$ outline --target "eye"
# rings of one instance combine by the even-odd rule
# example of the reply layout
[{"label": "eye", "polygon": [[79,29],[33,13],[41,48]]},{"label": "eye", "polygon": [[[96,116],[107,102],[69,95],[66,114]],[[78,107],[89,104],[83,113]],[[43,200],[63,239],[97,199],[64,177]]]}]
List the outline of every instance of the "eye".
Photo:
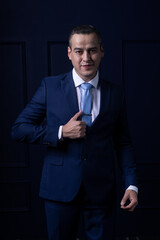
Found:
[{"label": "eye", "polygon": [[96,53],[97,51],[97,49],[95,48],[91,49],[90,48],[90,53]]},{"label": "eye", "polygon": [[75,53],[80,55],[81,53],[82,55],[82,51],[80,50],[76,50]]}]

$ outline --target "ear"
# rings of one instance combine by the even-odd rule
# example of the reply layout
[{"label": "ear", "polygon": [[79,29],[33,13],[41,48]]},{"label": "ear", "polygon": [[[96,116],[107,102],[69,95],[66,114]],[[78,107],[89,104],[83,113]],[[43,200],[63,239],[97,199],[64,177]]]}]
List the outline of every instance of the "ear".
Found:
[{"label": "ear", "polygon": [[68,56],[71,61],[71,54],[72,50],[70,46],[68,46]]},{"label": "ear", "polygon": [[104,56],[104,49],[102,45],[101,44],[100,48],[102,55],[102,59]]}]

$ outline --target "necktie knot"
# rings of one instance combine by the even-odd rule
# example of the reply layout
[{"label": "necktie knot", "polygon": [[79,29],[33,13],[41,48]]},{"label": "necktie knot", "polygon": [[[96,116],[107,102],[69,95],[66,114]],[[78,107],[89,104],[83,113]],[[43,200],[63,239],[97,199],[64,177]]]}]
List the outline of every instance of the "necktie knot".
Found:
[{"label": "necktie knot", "polygon": [[84,83],[80,85],[82,86],[81,87],[85,90],[90,90],[92,86],[90,83]]}]

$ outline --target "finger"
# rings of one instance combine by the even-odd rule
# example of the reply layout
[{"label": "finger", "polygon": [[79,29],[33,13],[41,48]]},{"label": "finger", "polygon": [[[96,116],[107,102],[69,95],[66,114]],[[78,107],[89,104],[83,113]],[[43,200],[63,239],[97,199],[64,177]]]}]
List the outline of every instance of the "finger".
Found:
[{"label": "finger", "polygon": [[125,206],[123,205],[121,205],[121,208],[128,210],[129,209],[132,207],[132,203],[129,203],[129,204]]},{"label": "finger", "polygon": [[121,206],[124,206],[125,205],[128,198],[127,194],[126,196],[125,194],[123,198],[121,201]]},{"label": "finger", "polygon": [[73,120],[77,120],[82,114],[82,111],[81,110],[75,114],[72,118]]},{"label": "finger", "polygon": [[130,211],[133,211],[137,205],[138,204],[137,201],[133,201],[135,200],[131,201],[128,205],[124,206],[121,206],[122,209]]},{"label": "finger", "polygon": [[79,122],[79,126],[83,129],[86,129],[86,123],[82,121],[77,121]]},{"label": "finger", "polygon": [[82,125],[86,126],[86,122],[82,121],[79,121],[81,125]]},{"label": "finger", "polygon": [[129,206],[125,206],[127,207],[121,207],[123,210],[131,212],[134,211],[134,210],[136,206],[131,206],[133,207]]},{"label": "finger", "polygon": [[86,133],[86,128],[85,128],[81,130],[82,133],[85,137]]},{"label": "finger", "polygon": [[86,134],[86,125],[81,125],[79,131],[81,137],[84,137]]},{"label": "finger", "polygon": [[86,132],[84,131],[80,131],[80,132],[76,134],[76,138],[82,138],[86,136]]}]

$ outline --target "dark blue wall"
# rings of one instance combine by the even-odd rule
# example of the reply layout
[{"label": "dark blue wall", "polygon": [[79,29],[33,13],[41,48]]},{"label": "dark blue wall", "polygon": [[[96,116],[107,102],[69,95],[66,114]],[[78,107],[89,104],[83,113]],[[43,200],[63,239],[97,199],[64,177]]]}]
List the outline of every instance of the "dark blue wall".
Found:
[{"label": "dark blue wall", "polygon": [[[134,214],[128,214],[118,210],[117,237],[139,236],[139,239],[152,239],[156,236],[160,239],[160,231],[158,219],[160,212],[160,195],[158,190],[160,182],[160,156],[159,149],[160,145],[159,134],[160,110],[159,106],[160,100],[159,90],[160,86],[160,47],[159,8],[158,1],[120,1],[116,0],[90,1],[69,1],[61,0],[57,1],[45,0],[0,0],[0,80],[0,102],[1,116],[0,120],[1,132],[0,171],[0,185],[1,189],[0,206],[2,229],[0,233],[0,239],[41,239],[46,237],[46,230],[44,213],[42,201],[38,198],[39,184],[44,152],[43,147],[17,144],[10,139],[10,128],[15,118],[32,96],[44,76],[58,74],[69,70],[71,65],[67,57],[67,48],[68,32],[75,26],[79,24],[92,24],[100,30],[105,51],[105,56],[101,65],[101,73],[106,79],[124,84],[127,98],[128,116],[137,159],[139,186],[139,206]],[[123,193],[119,182],[117,186],[118,194],[117,206]]]}]

